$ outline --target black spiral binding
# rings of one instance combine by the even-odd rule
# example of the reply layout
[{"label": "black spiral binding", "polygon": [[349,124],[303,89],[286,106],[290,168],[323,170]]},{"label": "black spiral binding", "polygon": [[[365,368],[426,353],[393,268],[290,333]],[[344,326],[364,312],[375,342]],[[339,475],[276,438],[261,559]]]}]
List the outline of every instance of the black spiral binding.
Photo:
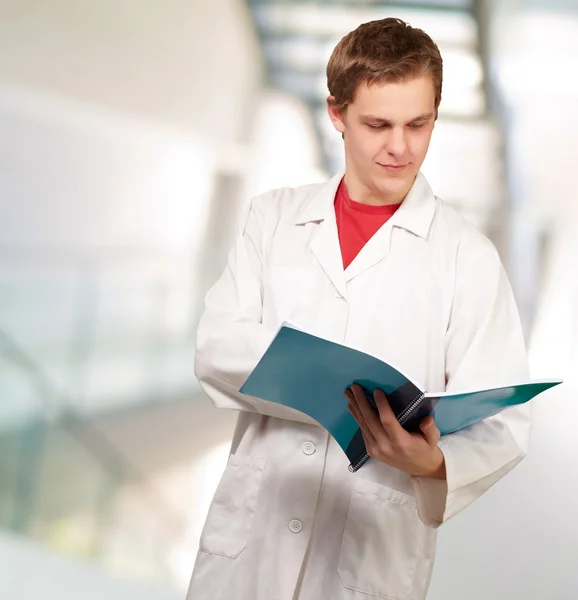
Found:
[{"label": "black spiral binding", "polygon": [[365,451],[358,459],[350,464],[348,468],[351,473],[355,472],[368,461],[370,457],[369,456]]},{"label": "black spiral binding", "polygon": [[[406,408],[397,418],[401,425],[405,423],[411,415],[412,413],[419,405],[425,397],[425,394],[420,391],[412,400]],[[360,457],[350,464],[348,468],[351,473],[357,472],[370,458],[366,451]]]},{"label": "black spiral binding", "polygon": [[411,414],[419,405],[425,397],[425,394],[420,391],[414,398],[410,403],[406,409],[399,415],[398,420],[402,426],[405,423],[411,415]]}]

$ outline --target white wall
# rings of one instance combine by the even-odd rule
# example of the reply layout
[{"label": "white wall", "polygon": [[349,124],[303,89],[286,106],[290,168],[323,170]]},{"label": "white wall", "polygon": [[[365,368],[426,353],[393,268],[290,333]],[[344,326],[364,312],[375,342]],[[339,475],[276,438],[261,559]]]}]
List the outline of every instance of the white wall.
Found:
[{"label": "white wall", "polygon": [[[102,2],[50,0],[42,3],[25,2],[0,2],[0,325],[47,371],[58,390],[84,404],[105,409],[118,402],[147,394],[151,397],[195,385],[191,370],[190,336],[202,297],[198,290],[205,238],[217,172],[243,170],[250,159],[249,132],[263,74],[259,47],[243,0],[140,2],[106,0]],[[10,376],[0,379],[0,386],[11,399],[3,417],[30,402],[29,389],[8,364]],[[232,211],[240,198],[230,197],[227,202]]]},{"label": "white wall", "polygon": [[305,103],[297,98],[276,90],[267,90],[262,96],[258,104],[252,137],[255,150],[248,190],[248,195],[256,195],[272,189],[288,186],[293,187],[327,180],[329,176],[321,166],[320,141],[316,138],[311,115]]},{"label": "white wall", "polygon": [[182,594],[168,591],[160,586],[140,584],[113,576],[92,565],[56,556],[49,552],[27,541],[2,534],[0,538],[0,597],[9,600],[29,600],[40,597],[44,600],[149,600],[182,600]]},{"label": "white wall", "polygon": [[[40,365],[55,387],[55,402],[73,400],[76,409],[91,412],[119,409],[130,402],[170,400],[187,394],[193,407],[202,412],[206,404],[196,403],[192,347],[195,319],[202,294],[208,220],[221,217],[211,213],[219,173],[237,174],[242,188],[251,153],[250,129],[264,74],[260,52],[245,0],[102,0],[23,2],[0,2],[0,332],[8,332],[31,359]],[[0,598],[46,598],[148,598],[147,592],[126,587],[118,593],[80,568],[70,575],[56,560],[38,554],[39,566],[24,564],[5,577],[5,569],[12,569],[3,556],[10,551],[18,561],[20,547],[8,539],[0,552]],[[0,431],[39,407],[39,395],[25,370],[14,364],[0,346]],[[142,543],[143,527],[133,510],[121,541],[110,535],[117,562],[130,563],[131,545]],[[222,200],[221,207],[235,213],[240,198],[235,194]],[[70,529],[83,528],[82,516],[70,515]],[[195,512],[184,497],[176,510]],[[167,565],[181,560],[166,555]],[[66,471],[65,456],[59,466]]]},{"label": "white wall", "polygon": [[487,232],[495,216],[495,211],[503,204],[505,195],[503,173],[500,157],[500,134],[495,124],[489,120],[483,120],[468,122],[453,122],[440,118],[436,124],[427,156],[422,169],[436,195],[458,210],[461,215],[472,222],[482,231]]},{"label": "white wall", "polygon": [[259,51],[246,5],[242,0],[164,0],[102,0],[96,3],[89,0],[47,0],[43,2],[22,0],[18,2],[0,1],[0,78],[25,87],[55,90],[68,96],[106,106],[149,119],[154,118],[215,140],[238,140],[246,129],[245,120],[261,76]]}]

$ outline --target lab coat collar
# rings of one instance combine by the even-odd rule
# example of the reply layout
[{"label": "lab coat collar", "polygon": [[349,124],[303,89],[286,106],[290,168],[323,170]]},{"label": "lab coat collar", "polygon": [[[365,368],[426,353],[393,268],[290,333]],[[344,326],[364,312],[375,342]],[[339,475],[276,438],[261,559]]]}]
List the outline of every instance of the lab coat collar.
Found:
[{"label": "lab coat collar", "polygon": [[318,193],[313,196],[306,201],[297,215],[295,221],[295,225],[303,225],[310,222],[317,222],[322,221],[329,217],[333,214],[335,197],[339,185],[345,174],[344,172],[339,172],[331,178],[328,182],[324,183]]},{"label": "lab coat collar", "polygon": [[[405,229],[422,238],[427,238],[435,212],[435,197],[428,182],[423,174],[419,172],[413,185],[401,206],[391,219],[391,226]],[[296,217],[295,224],[300,225],[310,222],[322,221],[333,216],[335,195],[341,181],[344,176],[344,172],[340,172],[323,185],[320,191],[305,204]]]}]

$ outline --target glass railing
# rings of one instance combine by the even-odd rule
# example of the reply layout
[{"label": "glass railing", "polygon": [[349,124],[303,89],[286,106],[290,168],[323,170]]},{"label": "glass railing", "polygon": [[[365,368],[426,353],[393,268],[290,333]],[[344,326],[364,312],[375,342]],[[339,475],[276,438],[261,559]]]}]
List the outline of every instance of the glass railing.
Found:
[{"label": "glass railing", "polygon": [[178,581],[169,560],[175,549],[182,543],[187,530],[187,519],[162,499],[158,493],[116,450],[86,418],[82,418],[70,411],[56,413],[45,409],[44,401],[33,392],[51,394],[40,370],[31,371],[31,365],[14,364],[6,357],[6,345],[0,345],[0,372],[4,383],[9,380],[13,390],[21,390],[19,412],[11,410],[11,422],[5,420],[0,427],[0,527],[34,539],[62,553],[97,561],[115,571],[141,579],[161,582],[176,586]]},{"label": "glass railing", "polygon": [[187,540],[188,516],[180,513],[118,450],[93,422],[97,415],[144,404],[198,392],[192,369],[194,306],[184,264],[177,264],[173,257],[161,262],[158,257],[140,257],[138,265],[126,263],[122,270],[117,259],[113,269],[100,265],[99,270],[79,268],[76,259],[23,260],[19,269],[13,253],[8,260],[0,252],[0,527],[33,539],[63,553],[96,561],[115,571],[138,578],[182,586],[182,579],[171,566],[171,558]]}]

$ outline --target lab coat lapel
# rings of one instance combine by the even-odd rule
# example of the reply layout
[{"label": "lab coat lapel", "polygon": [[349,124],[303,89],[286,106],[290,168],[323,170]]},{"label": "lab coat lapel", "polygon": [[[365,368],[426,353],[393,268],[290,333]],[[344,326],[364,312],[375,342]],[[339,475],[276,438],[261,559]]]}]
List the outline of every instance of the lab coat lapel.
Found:
[{"label": "lab coat lapel", "polygon": [[318,194],[308,200],[302,208],[297,217],[294,225],[301,226],[314,222],[316,229],[310,243],[310,250],[324,272],[340,295],[346,298],[346,285],[334,206],[335,195],[344,173],[342,172],[336,175],[322,187]]},{"label": "lab coat lapel", "polygon": [[345,272],[345,279],[347,283],[357,276],[385,259],[390,250],[392,225],[390,220],[380,228],[361,250],[347,268]]},{"label": "lab coat lapel", "polygon": [[413,186],[395,215],[377,231],[344,272],[334,207],[335,195],[344,173],[339,173],[323,186],[319,192],[305,203],[296,218],[295,225],[300,226],[314,222],[317,228],[310,244],[311,252],[338,292],[345,298],[347,297],[347,283],[359,275],[377,264],[387,257],[390,251],[393,228],[401,228],[421,238],[426,239],[434,216],[436,204],[435,197],[424,175],[419,172]]},{"label": "lab coat lapel", "polygon": [[313,254],[323,270],[341,296],[346,297],[346,284],[341,251],[335,215],[330,215],[318,225],[319,229],[312,241],[310,247]]},{"label": "lab coat lapel", "polygon": [[435,197],[427,181],[421,172],[417,175],[415,182],[398,210],[376,233],[366,244],[345,271],[346,284],[360,274],[374,266],[386,258],[390,252],[393,228],[399,228],[404,229],[416,236],[426,239],[432,222],[435,210]]}]

